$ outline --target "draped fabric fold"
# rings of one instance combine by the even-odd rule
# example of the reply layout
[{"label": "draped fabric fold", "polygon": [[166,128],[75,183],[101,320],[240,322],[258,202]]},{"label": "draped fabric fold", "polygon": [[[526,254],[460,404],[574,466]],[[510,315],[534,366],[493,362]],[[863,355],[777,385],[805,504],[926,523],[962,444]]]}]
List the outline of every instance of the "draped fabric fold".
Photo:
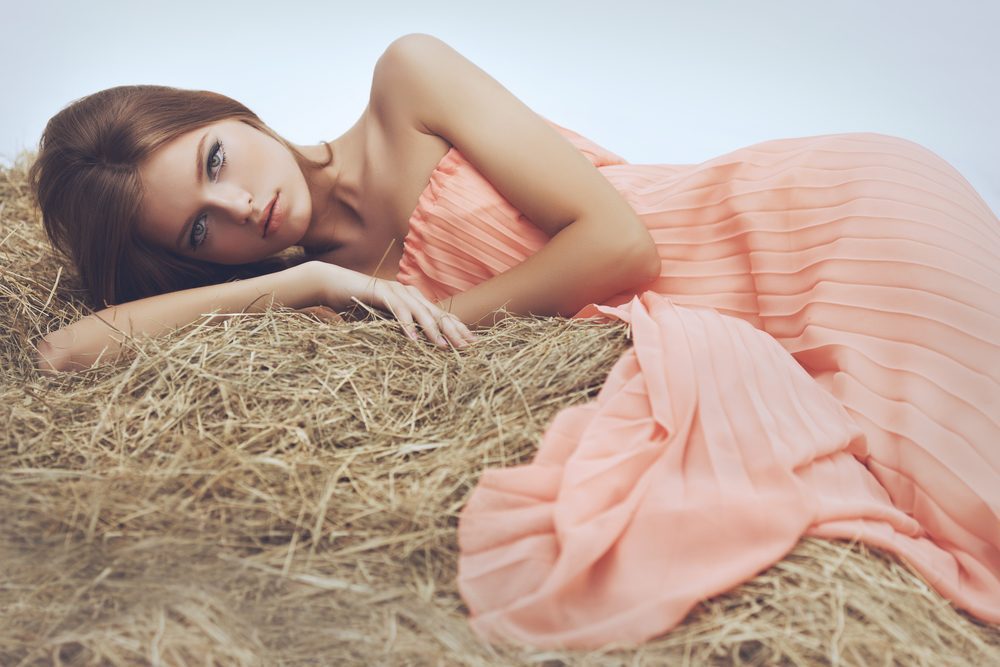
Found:
[{"label": "draped fabric fold", "polygon": [[[598,647],[612,642],[642,642],[679,623],[696,603],[744,582],[786,555],[804,534],[869,541],[900,552],[934,580],[936,573],[965,583],[961,591],[988,618],[1000,621],[1000,582],[996,562],[980,564],[972,554],[946,551],[928,539],[919,523],[893,505],[887,492],[862,462],[869,456],[861,430],[841,406],[771,337],[743,321],[706,308],[678,307],[662,296],[649,291],[623,307],[594,309],[631,324],[634,345],[616,364],[595,401],[561,411],[547,431],[531,465],[485,471],[463,512],[459,529],[460,559],[459,586],[477,630],[487,638],[513,640],[536,646]],[[949,492],[946,484],[929,492]]]}]

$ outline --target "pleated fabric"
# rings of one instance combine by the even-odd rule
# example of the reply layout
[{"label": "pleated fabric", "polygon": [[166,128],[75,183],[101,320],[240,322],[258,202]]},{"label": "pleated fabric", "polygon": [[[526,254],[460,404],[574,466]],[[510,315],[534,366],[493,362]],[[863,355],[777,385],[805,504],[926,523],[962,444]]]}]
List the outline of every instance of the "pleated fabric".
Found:
[{"label": "pleated fabric", "polygon": [[[545,434],[531,465],[486,471],[460,517],[459,586],[481,635],[539,646],[593,647],[613,642],[640,642],[674,627],[698,601],[733,587],[781,559],[803,535],[861,540],[893,551],[958,606],[990,622],[1000,623],[1000,222],[965,179],[936,155],[912,142],[877,134],[830,135],[763,142],[696,165],[634,165],[553,123],[623,195],[651,231],[662,260],[661,276],[651,283],[578,313],[629,321],[634,345],[617,363],[595,402],[561,411]],[[453,148],[436,167],[411,219],[398,278],[438,300],[464,290],[526,260],[548,239],[509,203]]]}]

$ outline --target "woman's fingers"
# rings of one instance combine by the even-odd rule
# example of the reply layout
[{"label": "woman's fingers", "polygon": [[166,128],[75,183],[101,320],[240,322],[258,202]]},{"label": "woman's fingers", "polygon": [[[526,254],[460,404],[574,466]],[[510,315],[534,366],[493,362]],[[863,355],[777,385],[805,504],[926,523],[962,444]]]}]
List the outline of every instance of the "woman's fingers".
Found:
[{"label": "woman's fingers", "polygon": [[477,337],[475,333],[456,315],[453,315],[455,321],[459,327],[464,338],[467,342],[472,343],[476,341]]},{"label": "woman's fingers", "polygon": [[463,346],[471,343],[475,341],[475,336],[459,318],[451,313],[444,312],[438,322],[439,327],[457,346]]},{"label": "woman's fingers", "polygon": [[410,293],[432,318],[440,338],[434,341],[442,345],[441,338],[457,347],[463,347],[474,341],[474,337],[465,325],[457,316],[442,309],[436,304],[427,299],[420,291],[413,287],[409,287]]},{"label": "woman's fingers", "polygon": [[442,347],[447,347],[448,341],[438,325],[438,321],[433,312],[422,303],[414,314],[417,321],[421,326],[426,337],[433,343]]},{"label": "woman's fingers", "polygon": [[395,317],[401,324],[408,337],[415,341],[419,340],[419,336],[417,332],[417,327],[408,309],[400,308],[393,313]]},{"label": "woman's fingers", "polygon": [[436,345],[444,347],[450,344],[456,347],[464,347],[469,343],[463,331],[464,325],[459,322],[456,317],[444,311],[420,295],[413,297],[414,301],[411,307],[411,311],[417,322],[422,328],[427,338]]},{"label": "woman's fingers", "polygon": [[475,341],[475,336],[461,320],[454,314],[442,309],[441,307],[427,299],[416,287],[408,286],[406,289],[433,314],[439,330],[456,346],[461,346]]},{"label": "woman's fingers", "polygon": [[474,341],[475,337],[456,316],[443,310],[423,296],[422,292],[411,286],[406,286],[394,281],[379,280],[373,285],[374,301],[380,302],[399,321],[410,338],[418,340],[417,330],[418,326],[428,340],[439,346],[446,347],[449,343],[456,347],[464,347]]},{"label": "woman's fingers", "polygon": [[433,317],[429,311],[426,304],[410,293],[400,284],[390,281],[383,281],[382,286],[385,292],[382,298],[383,305],[399,321],[410,338],[417,340],[417,324],[421,328],[425,336],[432,342],[439,345],[446,345]]}]

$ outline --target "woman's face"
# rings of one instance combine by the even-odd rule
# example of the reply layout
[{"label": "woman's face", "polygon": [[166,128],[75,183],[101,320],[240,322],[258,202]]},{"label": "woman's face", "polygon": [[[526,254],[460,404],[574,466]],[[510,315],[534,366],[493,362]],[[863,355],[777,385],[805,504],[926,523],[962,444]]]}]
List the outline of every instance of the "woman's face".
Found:
[{"label": "woman's face", "polygon": [[224,120],[179,136],[160,147],[139,167],[144,190],[139,234],[146,242],[188,257],[224,264],[241,264],[260,260],[298,243],[308,228],[313,208],[308,185],[292,153],[279,141],[238,120]]}]

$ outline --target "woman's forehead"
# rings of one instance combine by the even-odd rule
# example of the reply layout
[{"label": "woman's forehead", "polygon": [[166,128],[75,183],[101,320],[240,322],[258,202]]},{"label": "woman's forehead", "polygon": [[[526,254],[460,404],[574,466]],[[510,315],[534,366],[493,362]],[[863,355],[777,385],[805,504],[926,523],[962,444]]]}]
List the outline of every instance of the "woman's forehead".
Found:
[{"label": "woman's forehead", "polygon": [[157,148],[139,167],[143,190],[143,197],[140,210],[139,230],[142,235],[157,243],[167,240],[169,228],[178,228],[185,223],[190,211],[191,203],[198,186],[198,177],[201,167],[198,148],[213,129],[210,125],[179,135]]}]

